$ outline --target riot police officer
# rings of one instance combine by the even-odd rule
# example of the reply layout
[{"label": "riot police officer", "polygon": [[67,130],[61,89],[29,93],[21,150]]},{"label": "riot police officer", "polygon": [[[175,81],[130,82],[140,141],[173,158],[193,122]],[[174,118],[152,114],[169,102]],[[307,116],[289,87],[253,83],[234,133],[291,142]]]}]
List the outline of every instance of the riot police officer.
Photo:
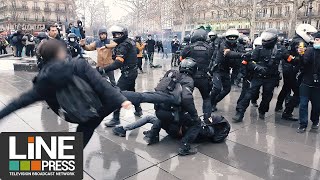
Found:
[{"label": "riot police officer", "polygon": [[278,97],[276,106],[275,111],[281,111],[283,107],[283,103],[286,97],[291,94],[291,90],[295,94],[290,98],[282,115],[282,119],[296,121],[299,119],[293,117],[292,113],[293,113],[294,109],[299,103],[299,87],[301,83],[301,78],[298,77],[298,74],[301,68],[301,64],[302,60],[301,57],[303,57],[305,49],[310,45],[312,38],[310,34],[317,32],[316,28],[308,24],[302,24],[297,27],[296,31],[296,35],[293,39],[288,48],[289,52],[292,57],[287,60],[283,60],[282,64],[284,83],[281,91]]},{"label": "riot police officer", "polygon": [[[135,82],[138,75],[137,61],[137,53],[136,44],[133,39],[128,38],[128,30],[121,26],[112,26],[111,30],[113,37],[113,41],[118,44],[114,49],[113,53],[113,57],[114,61],[113,63],[103,68],[100,68],[100,71],[109,72],[117,69],[121,69],[121,75],[116,85],[123,91],[125,90],[130,91],[135,91]],[[113,115],[113,119],[105,124],[108,127],[113,127],[121,123],[119,118],[120,114],[120,110],[116,110]],[[136,115],[142,115],[141,107],[136,106]]]},{"label": "riot police officer", "polygon": [[77,38],[76,34],[72,33],[69,33],[67,39],[67,50],[69,55],[73,58],[78,56],[83,57],[82,52],[82,50],[78,42],[77,43]]},{"label": "riot police officer", "polygon": [[240,65],[242,60],[241,58],[244,53],[240,51],[242,48],[238,45],[237,41],[239,37],[239,32],[235,29],[229,29],[226,33],[225,41],[221,43],[217,52],[216,57],[211,70],[213,75],[212,84],[213,82],[213,88],[211,92],[212,111],[217,111],[216,107],[217,103],[221,101],[231,90],[231,86],[230,69]]},{"label": "riot police officer", "polygon": [[253,61],[247,64],[254,70],[253,78],[251,82],[251,86],[245,96],[237,105],[237,113],[233,118],[234,122],[240,122],[243,120],[244,114],[246,110],[250,103],[253,94],[257,93],[262,85],[263,87],[262,101],[259,107],[259,118],[264,119],[266,111],[268,113],[270,101],[272,100],[274,88],[278,86],[280,78],[280,74],[278,70],[279,66],[281,60],[288,58],[288,54],[285,49],[281,46],[277,46],[278,35],[278,31],[275,29],[268,29],[261,34],[262,42],[262,47],[254,49],[253,51],[251,60]]},{"label": "riot police officer", "polygon": [[191,44],[185,47],[183,51],[181,53],[181,58],[184,59],[188,57],[194,58],[197,64],[197,71],[194,76],[194,84],[199,90],[201,94],[203,101],[203,105],[204,121],[209,124],[209,119],[211,116],[212,109],[210,99],[211,84],[210,82],[211,80],[208,74],[208,69],[213,53],[213,51],[209,44],[206,41],[207,33],[205,30],[201,29],[197,29],[192,33],[191,40]]},{"label": "riot police officer", "polygon": [[[177,54],[179,51],[179,54],[182,54],[181,53],[184,49],[184,48],[190,44],[191,37],[189,34],[185,36],[182,43],[181,44],[178,51],[177,50]],[[180,61],[182,60],[180,55]]]}]

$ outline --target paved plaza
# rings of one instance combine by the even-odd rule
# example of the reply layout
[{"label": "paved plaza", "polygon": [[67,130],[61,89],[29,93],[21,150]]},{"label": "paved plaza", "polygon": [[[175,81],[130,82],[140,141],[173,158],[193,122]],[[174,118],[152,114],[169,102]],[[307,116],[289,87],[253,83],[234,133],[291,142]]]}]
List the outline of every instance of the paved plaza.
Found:
[{"label": "paved plaza", "polygon": [[[224,143],[216,144],[209,143],[201,144],[194,144],[198,150],[197,155],[182,157],[176,155],[179,145],[177,140],[171,139],[162,129],[160,143],[148,147],[143,139],[143,132],[152,126],[146,125],[139,129],[129,132],[125,138],[114,136],[111,129],[105,128],[103,124],[111,119],[111,115],[107,117],[95,132],[93,137],[84,151],[84,180],[110,180],[108,179],[171,180],[179,179],[188,180],[257,180],[261,179],[274,180],[320,180],[320,134],[308,128],[306,134],[296,134],[298,123],[281,120],[281,113],[274,113],[276,98],[281,88],[277,88],[268,113],[265,120],[259,120],[257,108],[250,106],[246,112],[244,122],[236,124],[231,123],[231,132]],[[60,131],[67,132],[75,132],[76,125],[68,123],[62,120],[53,113],[44,102],[39,102],[16,112],[0,121],[0,132],[56,132]],[[31,80],[36,73],[22,72],[14,72],[12,63],[17,61],[9,58],[0,60],[0,108],[4,107],[8,102],[32,86]],[[146,73],[140,74],[136,82],[136,90],[140,92],[145,91],[152,91],[163,74],[170,69],[170,59],[161,60],[157,54],[157,62],[164,67],[157,69],[150,69],[144,66]],[[217,114],[223,116],[231,122],[231,118],[235,113],[235,107],[241,89],[233,87],[231,92],[218,106]],[[121,124],[127,124],[137,119],[131,111],[121,111]],[[196,106],[200,115],[202,113],[202,99],[197,89],[194,94]],[[142,107],[144,115],[154,115],[153,104],[143,104]],[[294,112],[297,117],[298,108]],[[118,70],[115,75],[119,76]]]}]

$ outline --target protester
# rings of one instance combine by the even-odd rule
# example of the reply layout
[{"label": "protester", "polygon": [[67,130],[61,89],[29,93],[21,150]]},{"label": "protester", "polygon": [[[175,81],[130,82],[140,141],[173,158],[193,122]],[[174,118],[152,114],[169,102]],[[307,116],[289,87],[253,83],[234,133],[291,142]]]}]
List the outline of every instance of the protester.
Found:
[{"label": "protester", "polygon": [[26,48],[25,52],[26,56],[31,57],[33,57],[35,54],[35,37],[29,32],[27,32],[24,36],[23,38],[26,39]]},{"label": "protester", "polygon": [[15,56],[18,57],[22,57],[22,52],[24,45],[22,41],[24,35],[23,34],[22,30],[18,30],[17,32],[13,34],[12,38],[12,42],[13,46],[17,49],[16,50]]},{"label": "protester", "polygon": [[147,44],[145,46],[147,53],[149,61],[149,64],[152,69],[154,66],[153,62],[155,49],[156,44],[155,39],[154,41],[151,34],[148,35],[148,39],[145,43]]},{"label": "protester", "polygon": [[177,37],[177,35],[175,35],[173,40],[171,42],[171,54],[172,52],[171,66],[176,67],[179,62],[179,54],[176,52],[178,51],[180,46],[180,42]]},{"label": "protester", "polygon": [[[317,32],[314,36],[315,39],[312,47],[307,48],[303,56],[302,65],[304,70],[302,74],[302,82],[300,88],[300,96],[299,117],[300,125],[298,129],[298,133],[304,133],[308,125],[308,114],[309,110],[308,105],[310,100],[312,106],[311,111],[311,115],[310,119],[313,123],[311,129],[319,129],[320,103],[320,93],[319,95],[320,89],[320,32]],[[301,52],[303,49],[298,50]]]},{"label": "protester", "polygon": [[9,44],[3,36],[1,36],[0,39],[0,54],[7,54],[7,49],[6,49]]},{"label": "protester", "polygon": [[138,50],[136,51],[138,51],[137,55],[138,61],[138,67],[141,73],[145,73],[144,72],[142,68],[142,67],[143,51],[145,47],[145,43],[144,45],[141,40],[141,36],[136,36],[135,42],[136,40],[136,46]]},{"label": "protester", "polygon": [[[74,76],[78,77],[92,88],[100,100],[102,104],[101,108],[95,111],[98,112],[98,116],[89,120],[85,123],[80,123],[79,119],[70,119],[65,117],[68,122],[78,122],[77,132],[82,132],[84,140],[83,143],[85,147],[89,141],[95,129],[105,117],[116,109],[121,107],[128,108],[131,104],[120,92],[119,90],[103,79],[101,75],[88,64],[86,60],[82,59],[77,59],[69,61],[66,61],[67,55],[65,50],[61,41],[51,39],[43,43],[39,50],[40,54],[44,61],[43,67],[33,81],[33,88],[30,90],[24,93],[18,98],[12,101],[4,108],[0,112],[0,119],[1,119],[13,112],[17,110],[39,101],[46,101],[51,109],[58,115],[60,115],[59,110],[61,106],[56,94],[69,86],[72,81]],[[77,112],[81,115],[81,111]],[[83,103],[82,101],[77,103]]]},{"label": "protester", "polygon": [[[114,60],[112,58],[112,50],[117,44],[113,41],[107,38],[107,29],[105,28],[100,28],[98,32],[99,34],[99,40],[97,40],[88,45],[85,44],[85,39],[80,40],[80,44],[83,48],[84,50],[91,51],[97,50],[97,69],[106,67],[114,62]],[[114,71],[110,71],[108,72],[102,73],[103,78],[104,77],[108,77],[108,78],[113,85],[115,85],[116,84],[114,75]]]}]

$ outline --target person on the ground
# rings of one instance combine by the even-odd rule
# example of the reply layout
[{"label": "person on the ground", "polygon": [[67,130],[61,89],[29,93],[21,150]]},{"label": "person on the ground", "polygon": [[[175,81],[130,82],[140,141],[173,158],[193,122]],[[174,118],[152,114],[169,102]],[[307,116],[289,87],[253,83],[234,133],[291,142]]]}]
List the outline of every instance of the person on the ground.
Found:
[{"label": "person on the ground", "polygon": [[[197,137],[200,130],[200,121],[194,103],[193,95],[194,83],[192,77],[196,71],[196,63],[192,58],[188,58],[182,61],[179,71],[175,70],[169,70],[164,76],[155,89],[158,97],[154,99],[159,101],[155,106],[156,113],[156,117],[152,116],[153,117],[147,116],[133,125],[133,128],[137,127],[145,122],[155,122],[153,128],[145,134],[145,139],[148,144],[153,144],[159,142],[159,132],[162,126],[167,132],[171,132],[173,129],[169,128],[174,123],[183,126],[187,126],[189,130],[184,131],[184,135],[181,141],[181,144],[179,150],[179,155],[184,155],[195,154],[196,150],[191,148],[190,144],[194,142]],[[173,104],[169,101],[166,101],[160,104],[160,101],[167,98],[168,94],[170,95],[173,91],[180,92],[181,104]],[[113,129],[113,132],[120,135],[125,133],[125,129],[121,126]],[[124,94],[129,100],[132,98],[124,93]],[[133,100],[133,104],[135,104],[135,100]],[[161,120],[161,122],[156,120]]]}]

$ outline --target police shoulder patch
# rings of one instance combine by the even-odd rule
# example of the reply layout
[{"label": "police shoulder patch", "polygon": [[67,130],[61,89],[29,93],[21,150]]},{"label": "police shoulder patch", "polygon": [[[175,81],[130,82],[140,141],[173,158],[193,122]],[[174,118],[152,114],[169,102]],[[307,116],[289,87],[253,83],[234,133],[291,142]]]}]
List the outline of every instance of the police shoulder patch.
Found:
[{"label": "police shoulder patch", "polygon": [[193,49],[195,50],[202,51],[206,51],[208,49],[206,47],[202,46],[194,46]]}]

